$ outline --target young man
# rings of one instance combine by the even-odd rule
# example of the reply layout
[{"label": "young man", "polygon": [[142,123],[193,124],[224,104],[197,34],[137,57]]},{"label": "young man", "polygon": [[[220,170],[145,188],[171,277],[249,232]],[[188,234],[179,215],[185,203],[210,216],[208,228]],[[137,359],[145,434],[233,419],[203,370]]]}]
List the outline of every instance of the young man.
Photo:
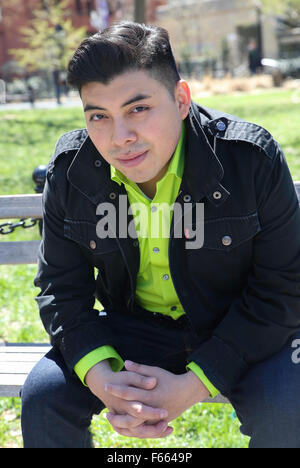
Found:
[{"label": "young man", "polygon": [[[22,390],[22,428],[25,447],[90,447],[92,443],[88,430],[92,416],[107,407],[109,422],[119,434],[130,437],[149,438],[168,436],[173,430],[169,423],[193,405],[221,392],[231,401],[242,423],[242,431],[251,437],[250,447],[300,447],[299,369],[293,356],[300,326],[300,218],[297,198],[287,164],[279,146],[263,128],[217,111],[205,109],[192,102],[188,85],[178,74],[166,31],[160,28],[132,23],[120,23],[84,40],[69,63],[68,82],[81,94],[87,129],[67,133],[59,139],[49,166],[44,194],[44,228],[35,285],[42,289],[37,299],[43,323],[54,347],[33,369]],[[163,205],[174,209],[162,210]]]}]

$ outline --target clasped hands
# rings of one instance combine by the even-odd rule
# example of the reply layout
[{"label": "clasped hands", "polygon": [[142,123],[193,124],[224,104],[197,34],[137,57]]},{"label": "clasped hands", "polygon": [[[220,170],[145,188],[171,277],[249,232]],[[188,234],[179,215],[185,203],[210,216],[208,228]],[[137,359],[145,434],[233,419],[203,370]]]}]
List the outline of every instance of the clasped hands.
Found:
[{"label": "clasped hands", "polygon": [[90,389],[108,408],[107,419],[117,433],[123,436],[141,438],[159,438],[166,437],[172,433],[173,428],[167,424],[178,417],[190,407],[208,397],[209,393],[207,389],[192,371],[177,375],[158,367],[144,365],[125,361],[125,371],[116,373],[111,370],[108,359],[95,365],[86,375],[86,382]]}]

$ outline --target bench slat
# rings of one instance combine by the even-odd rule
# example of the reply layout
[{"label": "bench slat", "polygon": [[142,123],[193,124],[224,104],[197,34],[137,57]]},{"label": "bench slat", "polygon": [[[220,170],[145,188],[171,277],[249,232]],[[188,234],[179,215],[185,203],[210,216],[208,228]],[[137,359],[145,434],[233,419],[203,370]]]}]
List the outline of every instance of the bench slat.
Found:
[{"label": "bench slat", "polygon": [[[14,374],[12,375],[19,374],[28,374],[34,366],[35,364],[39,359],[38,360],[30,362],[0,362],[0,375],[7,374]],[[42,355],[39,357],[41,358],[44,356]]]},{"label": "bench slat", "polygon": [[52,348],[49,344],[39,344],[35,345],[34,343],[23,343],[17,344],[3,343],[5,344],[0,344],[0,356],[4,356],[10,354],[10,353],[15,354],[22,354],[26,353],[34,355],[35,354],[43,354],[47,352]]},{"label": "bench slat", "polygon": [[19,362],[36,362],[38,357],[39,356],[43,357],[44,353],[40,354],[41,353],[29,353],[20,352],[16,353],[0,353],[0,367],[2,362],[7,363],[12,362],[10,363]]},{"label": "bench slat", "polygon": [[0,374],[0,397],[19,397],[19,393],[21,388],[23,385],[27,377],[27,374],[20,374],[16,375],[10,374]]},{"label": "bench slat", "polygon": [[37,259],[38,251],[41,241],[24,241],[20,242],[0,242],[0,264],[6,265],[21,264],[33,264],[37,263]]},{"label": "bench slat", "polygon": [[0,397],[18,397],[20,390],[26,379],[28,374],[33,367],[52,347],[47,343],[0,343]]},{"label": "bench slat", "polygon": [[42,194],[34,194],[32,195],[25,195],[3,196],[0,197],[0,219],[21,218],[32,218],[30,217],[38,218],[42,218]]}]

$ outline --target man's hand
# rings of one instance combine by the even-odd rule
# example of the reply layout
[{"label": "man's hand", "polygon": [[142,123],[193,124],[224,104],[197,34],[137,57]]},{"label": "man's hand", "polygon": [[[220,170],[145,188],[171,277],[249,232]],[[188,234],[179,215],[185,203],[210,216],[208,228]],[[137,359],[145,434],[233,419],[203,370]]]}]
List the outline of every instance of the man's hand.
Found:
[{"label": "man's hand", "polygon": [[[168,415],[167,411],[161,407],[154,407],[140,402],[133,399],[129,400],[118,396],[106,391],[106,385],[113,385],[128,389],[129,392],[132,389],[139,389],[146,392],[154,388],[157,382],[155,377],[147,377],[131,371],[117,373],[112,371],[108,361],[104,360],[91,368],[87,374],[85,380],[90,389],[104,404],[109,410],[111,414],[123,415],[122,423],[128,430],[138,426],[144,427],[143,431],[144,437],[151,438],[164,437],[168,435],[172,432],[172,428],[168,428],[167,422],[165,421]],[[144,421],[151,422],[151,425],[146,425]]]},{"label": "man's hand", "polygon": [[[209,396],[209,391],[192,371],[180,375],[176,375],[161,368],[132,363],[125,361],[125,366],[129,373],[133,372],[141,377],[155,377],[157,384],[150,389],[143,389],[142,386],[136,387],[131,387],[127,385],[112,383],[107,384],[105,388],[108,394],[115,397],[130,402],[134,401],[150,407],[164,408],[169,412],[166,421],[171,421],[178,417],[186,410],[198,402],[202,401]],[[128,427],[127,421],[127,417],[121,413],[114,412],[107,415],[107,418],[117,432],[122,435],[130,437],[146,438],[151,437],[147,435],[151,426],[151,421],[141,425]],[[172,429],[170,426],[168,436]]]}]

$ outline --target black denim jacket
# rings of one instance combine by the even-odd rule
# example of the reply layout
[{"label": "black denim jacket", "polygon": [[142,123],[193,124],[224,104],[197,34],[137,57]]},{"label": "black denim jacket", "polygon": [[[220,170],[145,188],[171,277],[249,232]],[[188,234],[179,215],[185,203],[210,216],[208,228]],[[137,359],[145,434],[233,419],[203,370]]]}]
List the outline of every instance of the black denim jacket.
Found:
[{"label": "black denim jacket", "polygon": [[[190,322],[202,340],[201,346],[189,358],[198,364],[212,383],[225,395],[239,381],[250,366],[279,351],[300,326],[300,211],[294,185],[284,156],[278,144],[265,129],[221,112],[202,108],[193,102],[186,120],[187,135],[185,169],[177,201],[182,206],[186,201],[195,209],[196,203],[204,203],[204,245],[197,249],[186,249],[186,237],[174,237],[174,217],[171,226],[169,245],[169,257],[170,271],[176,292]],[[96,227],[101,216],[95,212],[101,203],[112,203],[119,211],[119,195],[126,195],[125,188],[110,179],[110,167],[95,148],[85,129],[64,134],[59,140],[49,164],[43,198],[43,235],[35,284],[42,292],[36,297],[43,323],[51,338],[52,344],[60,350],[70,370],[84,355],[102,345],[116,345],[118,340],[99,318],[95,305],[96,297],[111,313],[117,309],[129,313],[133,309],[137,274],[139,267],[139,249],[137,240],[131,237],[120,237],[116,216],[116,238],[112,232],[105,238],[97,238]],[[193,231],[193,222],[187,226],[183,218],[182,232]],[[132,216],[128,215],[128,223],[132,222]]]}]

